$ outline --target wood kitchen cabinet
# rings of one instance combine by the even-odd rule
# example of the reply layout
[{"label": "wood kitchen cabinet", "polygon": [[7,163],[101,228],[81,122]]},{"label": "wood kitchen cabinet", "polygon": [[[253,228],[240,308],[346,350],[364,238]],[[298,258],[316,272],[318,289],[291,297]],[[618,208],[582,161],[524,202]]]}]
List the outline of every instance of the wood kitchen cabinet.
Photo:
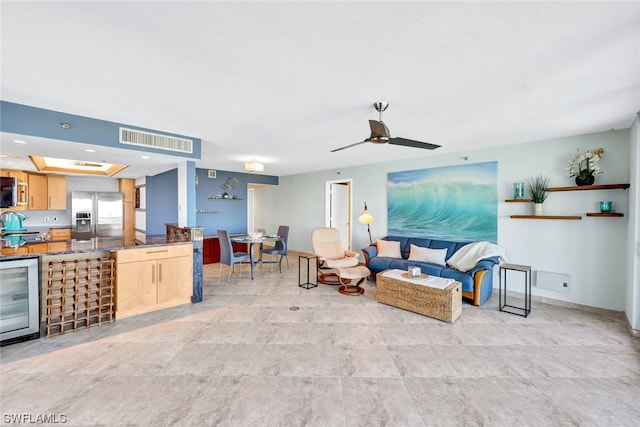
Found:
[{"label": "wood kitchen cabinet", "polygon": [[67,194],[66,190],[67,186],[66,181],[66,177],[61,175],[47,175],[47,190],[48,204],[47,209],[52,210],[67,210]]},{"label": "wood kitchen cabinet", "polygon": [[116,318],[121,318],[166,308],[191,302],[193,283],[193,247],[191,243],[162,246],[153,246],[136,249],[116,250]]},{"label": "wood kitchen cabinet", "polygon": [[28,210],[48,210],[48,180],[47,175],[34,173],[27,173],[28,195]]},{"label": "wood kitchen cabinet", "polygon": [[26,173],[28,188],[28,202],[27,209],[32,210],[67,210],[66,177],[61,175],[51,175],[27,172]]},{"label": "wood kitchen cabinet", "polygon": [[123,195],[123,227],[124,235],[131,237],[135,235],[135,180],[126,178],[121,178],[119,181],[119,190]]},{"label": "wood kitchen cabinet", "polygon": [[71,238],[71,228],[50,228],[49,231],[49,240],[52,241],[63,241],[70,240]]}]

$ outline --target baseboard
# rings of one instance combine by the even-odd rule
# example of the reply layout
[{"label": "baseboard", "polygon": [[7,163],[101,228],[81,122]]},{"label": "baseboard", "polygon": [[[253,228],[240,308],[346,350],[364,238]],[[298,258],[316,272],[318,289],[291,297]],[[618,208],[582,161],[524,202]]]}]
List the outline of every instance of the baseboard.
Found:
[{"label": "baseboard", "polygon": [[640,338],[640,330],[634,329],[633,328],[628,319],[626,315],[624,317],[627,328],[628,331],[631,336],[636,338]]},{"label": "baseboard", "polygon": [[[531,298],[532,302],[544,303],[544,304],[567,308],[575,309],[583,311],[612,316],[617,316],[625,320],[631,336],[640,336],[640,331],[632,329],[629,323],[624,311],[613,310],[585,305],[551,298],[532,295]],[[524,294],[518,292],[508,291],[506,295],[520,298],[524,298]],[[494,288],[494,292],[498,292],[498,288]]]}]

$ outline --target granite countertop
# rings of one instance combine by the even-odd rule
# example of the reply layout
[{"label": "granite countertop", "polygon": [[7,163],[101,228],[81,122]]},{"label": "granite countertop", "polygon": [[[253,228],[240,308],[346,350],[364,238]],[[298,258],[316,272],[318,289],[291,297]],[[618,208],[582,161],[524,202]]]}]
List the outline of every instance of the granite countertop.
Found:
[{"label": "granite countertop", "polygon": [[98,251],[110,251],[123,249],[155,246],[171,244],[187,244],[192,242],[168,242],[166,235],[147,235],[144,243],[132,237],[99,237],[86,240],[78,240],[74,239],[53,241],[44,241],[40,240],[36,240],[30,236],[29,241],[24,240],[20,246],[16,248],[8,246],[3,248],[0,257],[0,261],[14,259],[32,257],[44,255],[65,254]]}]

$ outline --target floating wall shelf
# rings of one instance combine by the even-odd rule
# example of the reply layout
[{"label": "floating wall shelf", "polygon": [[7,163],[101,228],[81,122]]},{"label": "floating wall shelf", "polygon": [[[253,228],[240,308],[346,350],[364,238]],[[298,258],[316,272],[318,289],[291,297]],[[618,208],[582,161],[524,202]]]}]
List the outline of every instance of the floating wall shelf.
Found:
[{"label": "floating wall shelf", "polygon": [[574,216],[552,215],[511,215],[510,218],[517,219],[538,219],[561,220],[580,220],[583,218],[578,215]]},{"label": "floating wall shelf", "polygon": [[579,186],[555,187],[550,187],[546,190],[550,192],[569,191],[576,191],[595,190],[618,189],[626,189],[630,187],[630,184],[605,184],[601,185]]},{"label": "floating wall shelf", "polygon": [[[625,190],[631,187],[627,182],[622,184],[607,184],[584,186],[548,187],[547,192],[575,191],[596,190],[601,190],[620,189]],[[517,219],[544,219],[567,220],[581,220],[583,216],[577,215],[571,215],[567,216],[561,215],[544,215],[540,216],[532,215],[511,215],[510,218]],[[623,217],[625,214],[612,212],[606,213],[595,212],[593,213],[586,213],[586,216],[591,217]],[[532,199],[506,199],[505,203],[531,203]]]},{"label": "floating wall shelf", "polygon": [[601,213],[597,212],[599,213],[587,213],[586,215],[590,217],[623,217],[624,215],[625,214],[619,213],[610,212],[608,213]]}]

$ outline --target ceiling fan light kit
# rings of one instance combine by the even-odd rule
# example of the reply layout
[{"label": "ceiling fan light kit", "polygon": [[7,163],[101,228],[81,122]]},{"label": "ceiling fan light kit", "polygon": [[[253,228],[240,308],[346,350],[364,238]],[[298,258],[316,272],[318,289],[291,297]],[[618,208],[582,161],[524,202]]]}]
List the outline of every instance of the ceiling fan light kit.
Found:
[{"label": "ceiling fan light kit", "polygon": [[382,120],[382,113],[388,108],[389,103],[385,101],[380,101],[373,104],[374,107],[379,114],[379,120],[369,120],[369,122],[371,133],[370,137],[362,141],[342,147],[330,151],[335,152],[348,148],[349,148],[368,142],[376,144],[383,144],[388,143],[392,145],[397,145],[432,150],[441,146],[433,144],[399,137],[391,137],[389,129]]}]

